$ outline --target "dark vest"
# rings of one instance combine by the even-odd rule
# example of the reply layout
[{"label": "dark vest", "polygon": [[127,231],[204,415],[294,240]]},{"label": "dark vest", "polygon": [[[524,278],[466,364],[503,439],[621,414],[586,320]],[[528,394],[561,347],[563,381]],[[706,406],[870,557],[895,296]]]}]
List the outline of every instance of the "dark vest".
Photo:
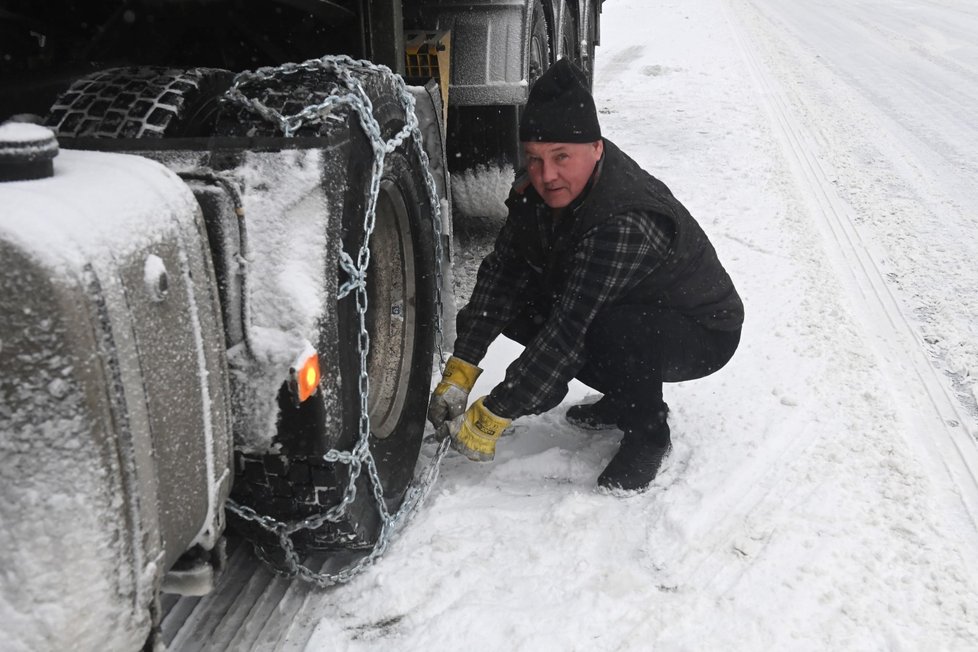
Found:
[{"label": "dark vest", "polygon": [[720,330],[736,330],[743,322],[743,304],[708,238],[695,220],[663,183],[646,172],[612,143],[604,139],[604,155],[588,188],[564,212],[547,244],[542,234],[550,229],[553,221],[551,211],[530,184],[517,182],[507,201],[515,246],[535,272],[533,282],[542,302],[553,301],[562,292],[570,273],[575,246],[591,228],[611,222],[628,212],[666,217],[674,228],[674,236],[666,259],[650,274],[617,303],[621,305],[643,305],[677,310],[692,317],[709,328]]}]

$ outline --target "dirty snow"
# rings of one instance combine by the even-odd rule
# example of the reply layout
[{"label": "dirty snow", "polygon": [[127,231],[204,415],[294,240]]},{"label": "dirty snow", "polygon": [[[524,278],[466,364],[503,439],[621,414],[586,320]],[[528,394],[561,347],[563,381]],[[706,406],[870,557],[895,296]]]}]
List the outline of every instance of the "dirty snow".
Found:
[{"label": "dirty snow", "polygon": [[[971,649],[978,647],[978,605],[975,371],[975,176],[978,19],[968,3],[768,0],[617,0],[604,6],[595,91],[604,133],[665,182],[703,224],[746,301],[747,320],[742,347],[728,367],[708,379],[667,387],[675,449],[660,477],[647,494],[618,499],[594,491],[595,478],[616,449],[616,433],[581,433],[562,421],[567,406],[593,395],[576,383],[564,403],[547,415],[518,419],[514,435],[502,439],[495,463],[480,466],[451,455],[426,507],[378,565],[348,586],[309,599],[297,622],[320,621],[306,650]],[[520,349],[504,339],[490,349],[475,395],[488,391]]]}]

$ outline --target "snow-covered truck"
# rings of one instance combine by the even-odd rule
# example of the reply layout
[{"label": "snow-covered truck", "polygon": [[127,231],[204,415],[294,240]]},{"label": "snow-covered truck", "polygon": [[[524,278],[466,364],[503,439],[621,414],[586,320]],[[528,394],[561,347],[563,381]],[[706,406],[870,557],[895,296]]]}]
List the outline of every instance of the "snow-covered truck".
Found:
[{"label": "snow-covered truck", "polygon": [[287,533],[288,545],[304,551],[370,549],[405,496],[419,458],[433,355],[451,320],[450,172],[515,161],[517,117],[532,80],[561,55],[572,58],[591,73],[601,0],[3,0],[0,4],[0,290],[0,624],[6,649],[133,649],[157,645],[160,592],[206,592],[224,563],[225,506],[230,495],[237,525],[272,562],[287,567],[297,556],[280,548],[282,523],[314,523]]}]

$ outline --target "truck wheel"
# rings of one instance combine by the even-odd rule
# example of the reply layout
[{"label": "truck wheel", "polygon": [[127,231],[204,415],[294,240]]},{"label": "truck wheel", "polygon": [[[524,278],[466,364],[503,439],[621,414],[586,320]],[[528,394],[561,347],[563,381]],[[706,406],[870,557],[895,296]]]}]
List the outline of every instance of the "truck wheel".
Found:
[{"label": "truck wheel", "polygon": [[55,129],[60,137],[126,138],[193,137],[209,135],[219,108],[219,100],[233,80],[233,74],[226,70],[203,68],[185,70],[154,67],[129,67],[104,70],[79,79],[55,101],[45,121],[46,125]]},{"label": "truck wheel", "polygon": [[581,60],[577,27],[575,17],[571,12],[569,3],[564,0],[561,14],[562,18],[559,34],[560,52],[563,57],[568,58],[576,64],[581,65]]},{"label": "truck wheel", "polygon": [[[380,187],[367,281],[368,307],[365,326],[371,340],[367,361],[371,431],[369,442],[388,509],[397,509],[413,476],[422,441],[432,365],[436,315],[435,301],[436,267],[431,213],[422,165],[410,141],[386,156]],[[340,501],[349,476],[347,465],[326,463],[321,456],[328,449],[351,450],[359,437],[360,397],[359,316],[353,292],[336,303],[340,359],[339,419],[316,397],[295,408],[284,385],[280,393],[278,432],[274,442],[281,453],[269,455],[238,454],[233,498],[279,520],[291,521],[319,515]],[[302,127],[297,137],[327,137],[350,144],[342,166],[343,182],[331,174],[328,192],[341,192],[343,248],[355,260],[364,237],[363,220],[369,189],[373,152],[357,117]],[[342,521],[295,533],[293,543],[304,549],[366,548],[373,544],[380,530],[380,518],[366,467],[357,481],[357,495]],[[265,79],[259,91],[264,104],[291,114],[303,106],[320,101],[339,86],[325,70],[304,70],[289,77],[287,84]],[[366,73],[360,79],[372,101],[374,115],[385,139],[397,133],[405,122],[399,94],[391,79]],[[218,135],[278,135],[276,126],[243,112],[221,116]],[[277,539],[249,523],[233,517],[232,524],[254,542],[260,555],[273,563],[283,561]],[[333,350],[332,342],[321,341],[319,351]],[[340,283],[346,280],[346,273],[340,270]]]},{"label": "truck wheel", "polygon": [[586,50],[582,53],[582,68],[588,80],[590,86],[593,88],[593,80],[595,65],[595,49],[597,36],[598,10],[598,4],[600,0],[588,0],[586,11],[586,16],[584,20],[583,32],[587,42]]},{"label": "truck wheel", "polygon": [[551,46],[550,32],[543,3],[539,0],[535,0],[532,11],[527,75],[526,79],[530,87],[549,67],[553,62],[553,53],[557,49]]},{"label": "truck wheel", "polygon": [[[371,241],[372,255],[367,284],[368,303],[367,328],[371,341],[368,362],[371,447],[391,509],[399,505],[413,474],[424,431],[433,357],[436,322],[435,289],[437,281],[432,217],[421,163],[410,144],[387,155],[381,181],[375,229]],[[356,431],[360,414],[359,392],[347,378],[355,379],[359,373],[359,354],[355,346],[343,348],[344,431]],[[374,111],[386,139],[397,133],[404,124],[400,100],[390,92],[373,97]],[[363,240],[360,186],[347,190],[358,195],[347,203],[356,210],[344,212],[345,250],[353,256]],[[356,342],[360,327],[353,295],[340,300],[340,342]]]}]

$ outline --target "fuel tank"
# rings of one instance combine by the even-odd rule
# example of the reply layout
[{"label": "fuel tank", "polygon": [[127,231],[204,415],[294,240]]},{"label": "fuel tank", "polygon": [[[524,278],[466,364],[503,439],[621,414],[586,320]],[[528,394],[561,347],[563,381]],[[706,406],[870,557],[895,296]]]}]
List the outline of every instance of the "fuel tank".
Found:
[{"label": "fuel tank", "polygon": [[[166,167],[145,158],[120,154],[63,150],[53,158],[53,169],[28,179],[0,182],[0,616],[10,649],[139,649],[151,629],[162,577],[182,554],[195,546],[208,551],[216,546],[224,528],[223,504],[230,490],[231,439],[226,353],[213,269],[200,210],[190,189]],[[30,127],[6,130],[17,138]]]}]

